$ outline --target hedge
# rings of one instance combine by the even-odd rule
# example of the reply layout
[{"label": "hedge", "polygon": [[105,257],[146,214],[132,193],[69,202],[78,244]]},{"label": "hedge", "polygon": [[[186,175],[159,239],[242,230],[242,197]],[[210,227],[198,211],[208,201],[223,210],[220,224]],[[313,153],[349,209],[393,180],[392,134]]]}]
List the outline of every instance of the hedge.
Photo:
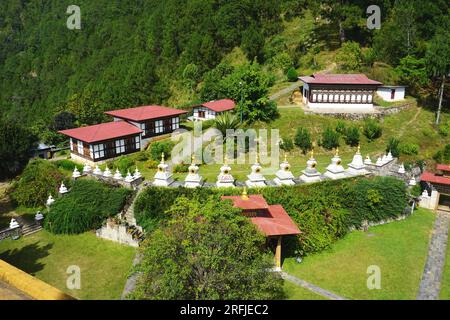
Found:
[{"label": "hedge", "polygon": [[[304,255],[328,248],[333,242],[342,237],[349,231],[350,227],[361,227],[364,221],[376,222],[388,218],[395,218],[402,214],[408,199],[406,186],[403,182],[391,177],[358,177],[354,178],[310,184],[279,187],[267,187],[259,189],[250,189],[248,193],[258,193],[263,195],[269,204],[281,204],[303,232],[300,236],[292,238],[288,246],[299,254]],[[167,188],[149,187],[142,192],[136,201],[134,210],[137,221],[148,233],[158,227],[160,223],[166,220],[165,213],[179,196],[183,196],[201,201],[205,201],[211,196],[217,197],[218,202],[221,195],[238,195],[242,191],[238,188],[234,189],[200,188],[195,189],[179,188]]]},{"label": "hedge", "polygon": [[59,198],[55,202],[50,208],[46,218],[44,227],[49,231],[56,234],[77,234],[99,228],[105,219],[118,213],[122,210],[126,202],[132,191],[126,188],[112,187],[97,181],[89,179],[79,179],[74,182],[70,192]]}]

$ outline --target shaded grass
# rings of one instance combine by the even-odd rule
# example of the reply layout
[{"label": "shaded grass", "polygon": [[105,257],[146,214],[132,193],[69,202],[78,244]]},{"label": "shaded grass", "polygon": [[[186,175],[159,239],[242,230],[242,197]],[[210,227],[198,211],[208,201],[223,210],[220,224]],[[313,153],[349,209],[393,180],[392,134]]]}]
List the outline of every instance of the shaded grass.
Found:
[{"label": "shaded grass", "polygon": [[445,266],[441,282],[441,286],[440,299],[445,300],[450,300],[450,242],[448,242],[447,246],[447,250]]},{"label": "shaded grass", "polygon": [[[331,249],[304,258],[301,264],[297,263],[293,257],[285,259],[283,267],[284,271],[344,297],[352,299],[415,299],[419,286],[426,259],[429,241],[434,220],[434,215],[430,210],[420,209],[405,220],[370,228],[368,232],[354,231],[335,243]],[[366,285],[368,276],[367,268],[372,265],[379,266],[381,271],[381,290],[369,290]]]},{"label": "shaded grass", "polygon": [[[91,232],[78,235],[53,235],[43,230],[27,237],[23,237],[15,241],[9,239],[0,242],[0,259],[1,259],[34,276],[79,299],[120,299],[135,253],[134,248],[118,244],[98,238]],[[81,270],[81,290],[68,290],[65,284],[69,275],[66,272],[68,267],[74,265],[79,266]]]},{"label": "shaded grass", "polygon": [[307,289],[300,286],[294,284],[286,280],[284,282],[284,290],[288,300],[328,300],[327,298],[317,294]]}]

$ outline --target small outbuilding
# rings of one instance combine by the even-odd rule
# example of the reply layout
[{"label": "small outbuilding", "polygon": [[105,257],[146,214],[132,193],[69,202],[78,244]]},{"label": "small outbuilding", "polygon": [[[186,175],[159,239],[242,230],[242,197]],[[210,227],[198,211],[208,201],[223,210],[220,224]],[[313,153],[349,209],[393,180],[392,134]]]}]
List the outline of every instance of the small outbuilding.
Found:
[{"label": "small outbuilding", "polygon": [[192,111],[192,115],[189,120],[200,121],[215,119],[219,114],[230,111],[234,109],[236,105],[234,101],[230,99],[222,99],[220,100],[210,101],[205,103],[193,106]]},{"label": "small outbuilding", "polygon": [[405,99],[406,86],[396,86],[384,85],[377,88],[377,95],[383,99],[385,101],[391,102],[400,101]]}]

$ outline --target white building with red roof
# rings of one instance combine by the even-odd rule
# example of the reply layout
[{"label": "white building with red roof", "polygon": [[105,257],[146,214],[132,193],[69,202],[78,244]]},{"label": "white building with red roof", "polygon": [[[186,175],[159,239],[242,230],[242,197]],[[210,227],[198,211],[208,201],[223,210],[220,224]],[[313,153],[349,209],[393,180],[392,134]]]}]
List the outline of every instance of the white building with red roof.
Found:
[{"label": "white building with red roof", "polygon": [[215,119],[219,114],[230,111],[234,109],[236,105],[234,101],[230,99],[222,99],[220,100],[216,100],[193,106],[192,112],[193,114],[189,119],[196,121],[201,121]]},{"label": "white building with red roof", "polygon": [[70,147],[72,159],[84,162],[102,162],[123,155],[139,151],[154,137],[157,136],[170,133],[179,128],[180,122],[180,116],[188,112],[178,109],[151,105],[153,106],[143,106],[132,108],[104,112],[113,117],[113,122],[104,123],[85,127],[59,131],[70,138]]},{"label": "white building with red roof", "polygon": [[310,76],[303,76],[298,78],[303,82],[303,102],[309,107],[313,109],[332,109],[336,110],[343,109],[351,111],[352,109],[357,110],[369,110],[373,109],[373,103],[374,95],[383,83],[369,79],[365,74],[321,74],[317,73]]}]

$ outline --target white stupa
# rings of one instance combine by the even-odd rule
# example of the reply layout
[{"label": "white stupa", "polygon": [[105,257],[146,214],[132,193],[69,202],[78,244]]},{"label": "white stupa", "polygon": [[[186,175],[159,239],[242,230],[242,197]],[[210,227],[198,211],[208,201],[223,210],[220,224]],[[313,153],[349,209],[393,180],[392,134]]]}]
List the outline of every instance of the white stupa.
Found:
[{"label": "white stupa", "polygon": [[386,161],[389,162],[390,162],[394,159],[392,154],[391,151],[389,151],[386,157]]},{"label": "white stupa", "polygon": [[256,157],[255,162],[251,167],[251,172],[248,176],[247,174],[248,180],[245,182],[248,187],[265,187],[266,185],[266,180],[264,176],[263,176],[261,172],[262,168],[260,164],[259,165],[259,160],[258,153],[256,153]]},{"label": "white stupa", "polygon": [[43,213],[42,215],[41,211],[38,211],[35,215],[34,219],[35,219],[36,222],[40,223],[44,218]]},{"label": "white stupa", "polygon": [[381,157],[378,157],[376,162],[376,166],[383,166],[384,164]]},{"label": "white stupa", "polygon": [[118,169],[117,167],[115,173],[113,177],[115,180],[122,180],[123,178],[119,170]]},{"label": "white stupa", "polygon": [[387,157],[387,156],[385,153],[382,157],[381,162],[382,160],[383,165],[387,163],[388,162]]},{"label": "white stupa", "polygon": [[406,171],[403,163],[402,163],[399,168],[398,171],[399,174],[405,174]]},{"label": "white stupa", "polygon": [[301,172],[304,173],[300,176],[300,180],[306,183],[316,182],[321,181],[321,173],[316,170],[317,162],[314,157],[314,152],[312,149],[311,153],[310,158],[307,162],[307,168]]},{"label": "white stupa", "polygon": [[51,206],[55,201],[51,194],[50,194],[46,202],[47,207],[48,206]]},{"label": "white stupa", "polygon": [[372,160],[371,160],[369,155],[367,155],[365,161],[364,159],[364,164],[367,165],[372,165]]},{"label": "white stupa", "polygon": [[230,174],[231,170],[231,168],[228,164],[228,160],[226,155],[225,154],[224,164],[222,165],[220,169],[220,173],[217,178],[216,186],[219,187],[235,187],[234,180],[235,182],[234,177]]},{"label": "white stupa", "polygon": [[103,176],[108,178],[112,177],[112,174],[107,165],[106,168],[103,173]]},{"label": "white stupa", "polygon": [[92,171],[92,169],[90,165],[86,162],[83,168],[83,173],[88,173]]},{"label": "white stupa", "polygon": [[99,167],[100,166],[96,165],[94,171],[93,169],[93,174],[98,175],[103,175],[103,173]]},{"label": "white stupa", "polygon": [[188,175],[186,176],[184,186],[188,188],[195,188],[200,186],[203,184],[202,179],[202,177],[198,174],[199,168],[196,164],[195,161],[195,155],[193,154],[191,159],[191,164],[188,169]]},{"label": "white stupa", "polygon": [[276,177],[273,181],[278,185],[293,185],[295,184],[294,180],[294,176],[291,171],[290,172],[291,167],[287,160],[287,154],[285,153],[284,161],[280,164],[280,170],[279,170],[275,173]]},{"label": "white stupa", "polygon": [[340,149],[336,148],[336,152],[333,158],[332,159],[331,164],[327,167],[327,171],[323,174],[327,177],[334,180],[344,178],[345,176],[345,170],[342,165],[341,166],[342,161],[339,155],[339,150]]},{"label": "white stupa", "polygon": [[73,178],[75,179],[80,177],[81,175],[78,169],[76,168],[78,167],[75,167],[73,172],[72,174],[72,178]]},{"label": "white stupa", "polygon": [[409,182],[409,186],[415,186],[417,183],[414,177],[415,176],[412,176]]},{"label": "white stupa", "polygon": [[347,172],[353,175],[363,175],[368,174],[368,171],[366,170],[360,150],[360,145],[358,145],[357,151],[354,156],[352,161],[348,166]]},{"label": "white stupa", "polygon": [[134,180],[132,175],[131,174],[129,170],[128,170],[127,174],[124,180],[125,182],[130,183]]},{"label": "white stupa", "polygon": [[59,192],[60,194],[64,194],[68,192],[68,190],[62,181],[60,188],[59,187]]},{"label": "white stupa", "polygon": [[429,198],[430,197],[427,190],[425,189],[424,189],[421,195],[422,198]]},{"label": "white stupa", "polygon": [[136,165],[135,171],[133,175],[133,179],[135,180],[141,178],[142,176],[137,166]]},{"label": "white stupa", "polygon": [[168,186],[173,183],[174,179],[173,181],[172,175],[169,171],[169,166],[165,163],[164,154],[163,152],[162,154],[161,161],[159,165],[158,166],[157,172],[154,177],[153,185],[156,186]]},{"label": "white stupa", "polygon": [[20,227],[19,223],[13,218],[12,218],[10,222],[9,227],[10,229],[14,229]]}]

